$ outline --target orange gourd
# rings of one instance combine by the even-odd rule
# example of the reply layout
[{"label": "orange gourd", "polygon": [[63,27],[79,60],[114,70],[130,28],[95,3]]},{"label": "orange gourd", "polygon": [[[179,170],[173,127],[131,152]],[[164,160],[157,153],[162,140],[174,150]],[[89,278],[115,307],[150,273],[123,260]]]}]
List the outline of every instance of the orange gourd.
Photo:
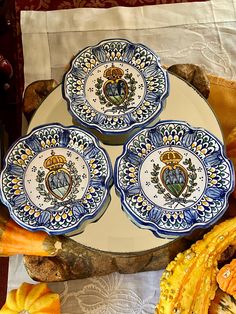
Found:
[{"label": "orange gourd", "polygon": [[223,266],[220,270],[217,275],[217,282],[221,290],[234,297],[235,299],[236,297],[236,259],[233,259],[230,264],[227,264]]},{"label": "orange gourd", "polygon": [[45,283],[41,283],[34,285],[28,283],[24,283],[17,289],[13,290],[8,293],[7,297],[6,302],[0,311],[0,314],[61,314],[60,307],[60,302],[59,295],[51,292],[51,291]]},{"label": "orange gourd", "polygon": [[44,256],[55,256],[58,251],[62,247],[61,238],[58,236],[49,236],[47,233],[39,231],[40,232],[32,232],[27,230],[23,228],[18,225],[12,220],[9,217],[6,213],[4,208],[0,207],[0,256],[9,256],[19,254],[29,255]]}]

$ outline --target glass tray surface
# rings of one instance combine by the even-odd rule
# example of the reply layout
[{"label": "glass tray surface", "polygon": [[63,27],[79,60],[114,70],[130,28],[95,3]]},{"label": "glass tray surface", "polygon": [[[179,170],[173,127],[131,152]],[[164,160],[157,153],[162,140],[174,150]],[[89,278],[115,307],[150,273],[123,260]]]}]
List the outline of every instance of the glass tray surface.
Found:
[{"label": "glass tray surface", "polygon": [[[82,244],[95,249],[105,251],[112,252],[125,253],[140,252],[157,248],[167,244],[174,240],[158,238],[153,235],[149,230],[143,230],[134,225],[127,217],[127,215],[122,211],[119,197],[117,196],[114,186],[111,189],[111,201],[106,211],[98,222],[88,225],[83,233],[73,237],[73,239]],[[192,127],[201,127],[205,128],[212,133],[223,143],[223,136],[217,119],[206,101],[194,88],[183,80],[169,73],[170,85],[170,94],[167,99],[165,108],[160,116],[160,120],[180,120],[188,122]],[[47,123],[57,122],[68,126],[73,124],[71,116],[67,110],[67,102],[62,98],[61,86],[58,86],[44,101],[36,112],[29,125],[28,133],[35,127]],[[112,146],[101,144],[109,154],[113,167],[118,156],[122,155],[123,145]]]}]

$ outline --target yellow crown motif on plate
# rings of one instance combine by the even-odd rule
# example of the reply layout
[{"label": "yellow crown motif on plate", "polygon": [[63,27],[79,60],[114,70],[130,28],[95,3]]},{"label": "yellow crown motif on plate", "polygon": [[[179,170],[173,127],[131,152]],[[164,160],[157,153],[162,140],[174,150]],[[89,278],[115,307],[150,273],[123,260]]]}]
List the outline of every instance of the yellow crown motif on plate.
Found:
[{"label": "yellow crown motif on plate", "polygon": [[53,155],[49,157],[44,161],[44,164],[42,165],[50,171],[55,170],[57,170],[63,167],[63,166],[67,161],[65,157],[61,155]]},{"label": "yellow crown motif on plate", "polygon": [[168,165],[169,164],[177,164],[182,160],[183,156],[178,152],[173,150],[170,150],[165,152],[160,155],[160,160],[164,163]]},{"label": "yellow crown motif on plate", "polygon": [[112,66],[105,70],[103,76],[109,80],[114,80],[119,79],[124,75],[124,71],[121,69],[117,67],[115,67],[112,63]]}]

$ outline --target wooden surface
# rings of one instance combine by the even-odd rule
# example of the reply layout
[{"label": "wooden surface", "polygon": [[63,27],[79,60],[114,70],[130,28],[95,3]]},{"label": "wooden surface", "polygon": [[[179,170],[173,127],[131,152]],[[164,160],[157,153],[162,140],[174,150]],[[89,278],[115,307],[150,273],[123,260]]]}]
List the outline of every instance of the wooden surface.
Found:
[{"label": "wooden surface", "polygon": [[50,282],[85,278],[93,276],[107,275],[114,272],[125,273],[133,273],[163,269],[177,254],[190,246],[191,242],[185,238],[180,238],[166,245],[159,248],[143,252],[122,254],[118,253],[110,253],[92,249],[84,246],[66,237],[60,236],[60,241],[62,244],[62,248],[55,257],[24,256],[24,263],[27,271],[31,278],[37,281]]},{"label": "wooden surface", "polygon": [[[212,228],[206,229],[197,229],[190,235],[186,237],[180,238],[162,247],[142,252],[124,254],[118,253],[109,253],[89,248],[76,242],[69,238],[62,236],[57,237],[61,244],[61,248],[55,257],[24,256],[24,264],[29,275],[33,279],[37,281],[48,282],[54,282],[78,279],[109,274],[113,272],[126,273],[132,273],[157,270],[165,268],[169,262],[173,260],[177,254],[189,248],[193,243],[202,238],[204,234]],[[229,208],[219,222],[231,217],[235,217],[236,209],[236,200],[230,196],[229,204]]]},{"label": "wooden surface", "polygon": [[[128,253],[124,253],[106,252],[90,248],[82,244],[65,237],[61,237],[62,244],[62,250],[59,251],[57,256],[49,258],[47,257],[25,256],[24,260],[25,266],[29,274],[34,280],[41,281],[62,281],[100,275],[105,275],[113,272],[128,273],[134,273],[144,271],[156,270],[165,268],[170,261],[180,252],[188,248],[193,242],[204,234],[205,230],[197,230],[187,238],[181,238],[162,246],[150,250]],[[196,66],[192,65],[185,65],[184,70],[181,66],[181,72],[178,72],[179,76],[183,76],[195,84],[195,88],[201,91],[209,91],[209,82],[204,71],[200,69],[196,72]],[[40,82],[35,82],[35,89],[38,89]],[[179,69],[179,67],[173,67],[172,73]],[[34,86],[31,84],[31,91]],[[34,107],[38,107],[37,102]],[[199,77],[199,71],[201,75]],[[186,74],[193,73],[190,75]]]}]

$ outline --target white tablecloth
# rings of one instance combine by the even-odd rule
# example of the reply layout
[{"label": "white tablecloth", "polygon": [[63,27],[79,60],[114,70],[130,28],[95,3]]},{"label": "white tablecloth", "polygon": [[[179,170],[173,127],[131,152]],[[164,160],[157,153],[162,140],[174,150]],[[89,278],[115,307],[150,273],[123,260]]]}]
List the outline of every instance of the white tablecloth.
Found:
[{"label": "white tablecloth", "polygon": [[[62,308],[62,314],[127,314],[153,314],[155,306],[159,296],[159,284],[161,275],[163,271],[153,271],[151,272],[141,273],[126,275],[115,273],[107,276],[90,278],[59,283],[50,283],[49,286],[55,292],[60,293],[61,304]],[[22,261],[22,256],[10,257],[8,290],[15,289],[23,282],[35,283],[28,275],[25,270]]]},{"label": "white tablecloth", "polygon": [[[236,0],[215,0],[213,1],[151,6],[132,8],[117,7],[110,9],[79,9],[45,12],[38,12],[26,11],[21,13],[21,24],[24,58],[25,86],[36,80],[53,78],[60,82],[70,60],[80,49],[89,45],[93,45],[104,39],[117,37],[126,38],[134,42],[142,42],[157,52],[161,58],[162,64],[187,63],[194,63],[203,66],[210,73],[230,79],[236,79],[236,60],[235,56],[236,38]],[[62,309],[62,314],[99,313],[107,314],[144,313],[153,313],[159,294],[159,282],[162,271],[157,271],[130,275],[113,274],[103,277],[72,281],[63,283],[51,284],[52,289],[61,293]],[[24,269],[21,257],[18,256],[10,259],[9,280],[9,289],[16,288],[23,281],[31,282]]]},{"label": "white tablecloth", "polygon": [[134,42],[142,42],[157,52],[163,64],[186,63],[193,63],[201,65],[210,73],[232,79],[236,78],[235,38],[236,30],[236,0],[213,0],[205,2],[185,3],[128,8],[121,7],[108,9],[78,9],[43,12],[23,11],[21,15],[21,22],[24,56],[25,83],[26,87],[30,82],[40,79],[54,78],[60,81],[67,65],[73,56],[81,49],[89,45],[93,45],[104,39],[117,37],[126,38]]}]

